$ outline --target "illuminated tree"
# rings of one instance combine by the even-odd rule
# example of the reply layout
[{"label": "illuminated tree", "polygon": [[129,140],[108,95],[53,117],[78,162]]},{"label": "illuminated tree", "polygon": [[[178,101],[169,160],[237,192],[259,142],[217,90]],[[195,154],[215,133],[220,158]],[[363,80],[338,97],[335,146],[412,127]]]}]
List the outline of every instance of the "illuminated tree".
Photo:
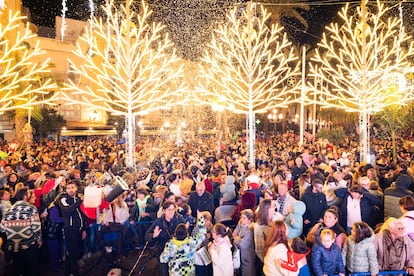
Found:
[{"label": "illuminated tree", "polygon": [[[61,101],[66,99],[70,104],[81,104],[94,110],[99,109],[115,115],[125,115],[127,119],[128,166],[135,167],[135,156],[134,152],[135,136],[135,117],[141,115],[176,104],[178,100],[182,101],[183,97],[176,96],[184,91],[179,81],[182,74],[182,67],[177,64],[179,60],[177,57],[167,34],[162,32],[164,26],[160,23],[150,23],[149,19],[152,12],[143,1],[139,9],[134,6],[134,1],[127,0],[125,4],[115,5],[120,1],[108,0],[103,7],[105,18],[93,18],[80,40],[74,53],[83,60],[79,65],[71,61],[71,71],[79,76],[79,82],[70,81],[66,86],[66,91],[59,96]],[[90,47],[85,51],[84,45]]]},{"label": "illuminated tree", "polygon": [[[24,26],[22,22],[25,18],[18,13],[13,13],[12,10],[0,10],[0,113],[8,111],[15,111],[15,121],[16,137],[19,142],[30,145],[32,141],[32,129],[30,125],[30,114],[32,109],[37,105],[46,103],[44,96],[56,85],[49,79],[44,77],[48,71],[48,66],[49,59],[41,57],[46,53],[39,46],[39,42],[33,42],[37,35],[31,33],[28,25]],[[29,111],[29,116],[26,115]]]},{"label": "illuminated tree", "polygon": [[265,112],[271,108],[274,108],[276,103],[282,106],[288,104],[292,99],[289,95],[292,88],[287,85],[288,79],[298,74],[298,67],[291,68],[290,63],[295,63],[296,58],[293,53],[293,48],[287,38],[286,33],[282,33],[283,28],[276,24],[268,28],[265,23],[269,19],[270,15],[262,5],[247,5],[247,10],[240,11],[237,7],[230,12],[225,23],[215,30],[212,41],[208,44],[201,68],[201,74],[204,80],[198,90],[197,97],[202,102],[213,105],[219,101],[224,101],[228,109],[234,112],[247,115],[248,152],[250,164],[255,165],[255,114]]},{"label": "illuminated tree", "polygon": [[43,100],[40,96],[45,94],[56,85],[49,79],[40,82],[41,75],[49,72],[48,67],[48,58],[41,62],[33,61],[46,53],[39,48],[39,43],[36,43],[33,48],[29,42],[37,35],[31,33],[28,24],[21,33],[20,25],[21,21],[26,18],[18,13],[12,14],[11,9],[8,13],[0,9],[1,26],[0,24],[0,112],[2,112],[24,108],[28,109],[39,103]]},{"label": "illuminated tree", "polygon": [[267,8],[271,15],[271,21],[275,23],[281,23],[282,18],[291,18],[297,21],[303,25],[306,30],[308,27],[308,22],[300,11],[310,11],[310,6],[302,1],[298,0],[290,0],[288,4],[286,1],[276,0],[264,0],[260,2]]},{"label": "illuminated tree", "polygon": [[348,112],[359,112],[360,146],[360,157],[361,161],[369,162],[369,122],[370,115],[382,110],[388,106],[398,104],[404,104],[412,95],[413,82],[410,77],[413,66],[410,60],[414,56],[413,41],[406,33],[400,18],[385,18],[386,8],[378,1],[368,11],[364,0],[355,13],[350,11],[348,3],[339,14],[344,23],[335,23],[325,28],[328,34],[324,34],[311,65],[311,76],[319,78],[327,85],[316,86],[311,83],[307,84],[318,94],[318,103],[323,107],[329,107],[342,109]]}]

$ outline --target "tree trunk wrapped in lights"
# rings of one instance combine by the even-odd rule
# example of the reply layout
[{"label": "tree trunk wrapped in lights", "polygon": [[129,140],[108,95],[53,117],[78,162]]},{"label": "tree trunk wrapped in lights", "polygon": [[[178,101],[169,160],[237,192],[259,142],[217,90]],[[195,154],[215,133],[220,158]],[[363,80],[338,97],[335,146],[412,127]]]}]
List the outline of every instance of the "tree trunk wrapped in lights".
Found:
[{"label": "tree trunk wrapped in lights", "polygon": [[226,108],[233,112],[247,115],[247,130],[248,156],[250,164],[254,166],[255,162],[255,114],[265,112],[275,107],[275,103],[283,107],[294,100],[289,95],[296,88],[288,87],[287,83],[288,79],[299,74],[298,66],[291,66],[296,60],[293,48],[281,26],[276,24],[269,27],[266,24],[270,15],[263,6],[249,3],[244,11],[237,8],[233,9],[227,17],[227,21],[216,30],[203,58],[203,64],[200,66],[204,80],[194,96],[199,102],[213,105],[220,99],[225,99]]},{"label": "tree trunk wrapped in lights", "polygon": [[49,93],[51,89],[55,88],[55,84],[49,79],[43,80],[40,76],[48,72],[48,65],[49,59],[45,58],[42,62],[35,62],[35,60],[46,53],[40,49],[38,42],[32,47],[30,43],[37,36],[31,33],[28,24],[21,30],[22,20],[26,19],[18,13],[12,14],[12,11],[0,10],[0,17],[1,21],[0,30],[0,112],[15,110],[21,108],[30,109],[35,105],[43,102],[42,95]]},{"label": "tree trunk wrapped in lights", "polygon": [[143,1],[137,13],[136,1],[126,0],[126,4],[116,5],[120,1],[108,0],[103,7],[105,18],[92,18],[74,53],[82,60],[79,64],[71,61],[71,71],[79,76],[79,82],[69,81],[64,92],[59,94],[55,99],[66,99],[69,104],[81,104],[94,110],[99,109],[113,114],[126,116],[127,122],[128,166],[135,167],[135,117],[144,115],[156,110],[174,105],[184,100],[185,90],[180,80],[182,76],[182,66],[178,64],[179,59],[167,34],[163,31],[164,27],[161,23],[150,23],[151,11]]},{"label": "tree trunk wrapped in lights", "polygon": [[308,83],[318,96],[316,101],[323,107],[344,109],[346,111],[359,113],[360,121],[360,160],[366,162],[376,161],[370,159],[370,138],[369,129],[370,115],[382,110],[389,105],[404,104],[413,96],[413,81],[409,77],[414,69],[411,61],[414,55],[413,41],[407,34],[402,24],[401,18],[390,18],[386,16],[387,9],[378,1],[368,11],[366,6],[368,1],[362,0],[361,5],[355,13],[350,11],[348,3],[339,13],[343,23],[335,23],[325,28],[328,34],[324,33],[322,41],[318,45],[311,69],[311,76],[318,77],[327,85],[315,87]]}]

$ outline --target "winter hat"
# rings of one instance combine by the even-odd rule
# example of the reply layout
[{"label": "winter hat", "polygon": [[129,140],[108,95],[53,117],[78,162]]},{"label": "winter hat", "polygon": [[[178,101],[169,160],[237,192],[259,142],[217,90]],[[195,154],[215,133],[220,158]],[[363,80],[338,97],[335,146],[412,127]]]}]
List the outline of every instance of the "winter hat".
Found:
[{"label": "winter hat", "polygon": [[228,175],[227,177],[226,175],[225,181],[225,185],[233,185],[235,181],[235,180],[234,176]]}]

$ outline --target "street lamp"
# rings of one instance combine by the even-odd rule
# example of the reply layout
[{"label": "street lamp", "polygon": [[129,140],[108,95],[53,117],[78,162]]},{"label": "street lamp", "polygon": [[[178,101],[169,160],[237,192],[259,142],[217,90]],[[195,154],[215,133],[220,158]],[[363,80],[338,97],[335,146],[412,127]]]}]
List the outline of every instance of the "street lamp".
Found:
[{"label": "street lamp", "polygon": [[276,123],[281,121],[283,118],[283,114],[277,112],[277,109],[273,109],[271,113],[269,113],[267,117],[268,117],[269,122],[274,124],[274,130],[276,134]]}]

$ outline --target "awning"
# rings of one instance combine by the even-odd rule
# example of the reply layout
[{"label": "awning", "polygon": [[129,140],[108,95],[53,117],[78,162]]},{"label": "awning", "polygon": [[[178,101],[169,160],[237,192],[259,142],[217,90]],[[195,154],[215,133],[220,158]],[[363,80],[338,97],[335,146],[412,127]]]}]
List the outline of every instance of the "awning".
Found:
[{"label": "awning", "polygon": [[117,135],[117,131],[114,129],[102,130],[104,129],[89,129],[87,130],[61,130],[61,136],[113,136]]}]

